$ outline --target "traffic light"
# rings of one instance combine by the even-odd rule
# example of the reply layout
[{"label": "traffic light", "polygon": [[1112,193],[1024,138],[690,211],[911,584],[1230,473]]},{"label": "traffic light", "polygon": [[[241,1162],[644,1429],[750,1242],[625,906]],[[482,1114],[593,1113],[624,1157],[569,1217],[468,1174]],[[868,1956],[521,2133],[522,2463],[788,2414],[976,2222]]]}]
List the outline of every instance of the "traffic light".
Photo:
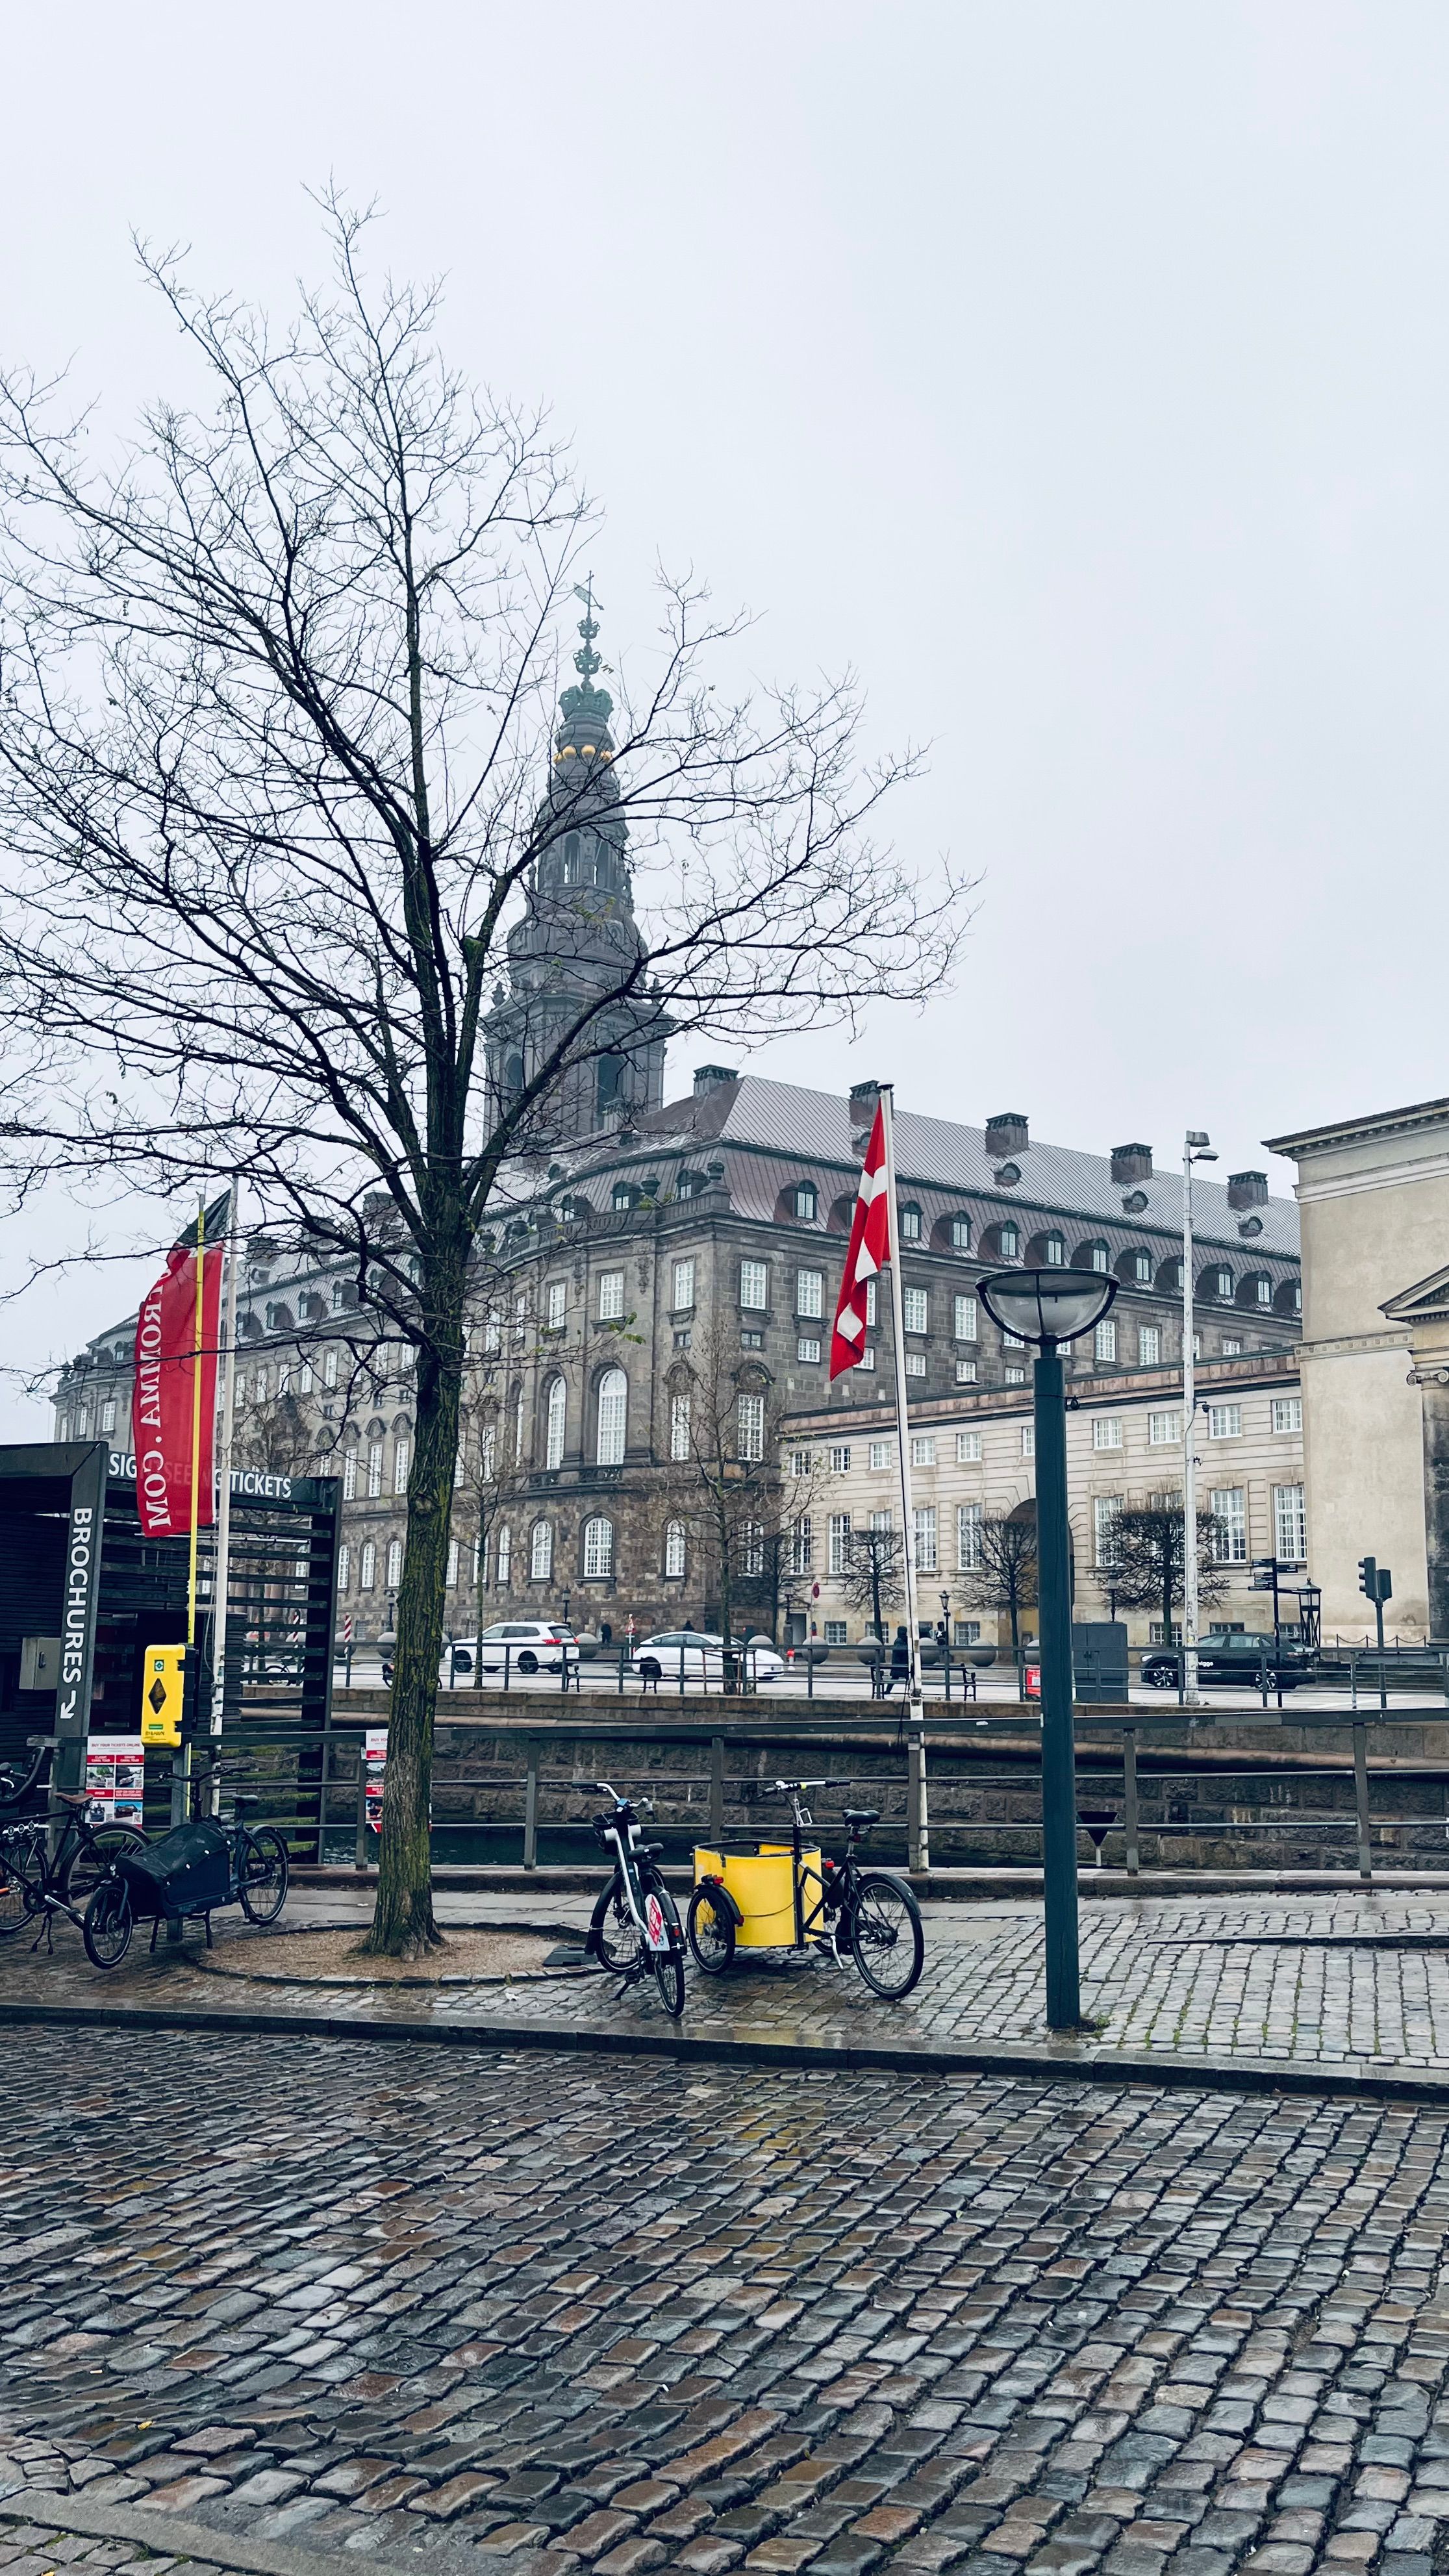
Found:
[{"label": "traffic light", "polygon": [[1379,1568],[1375,1557],[1367,1556],[1359,1562],[1360,1588],[1365,1597],[1376,1604],[1386,1603],[1392,1596],[1392,1580],[1390,1568]]},{"label": "traffic light", "polygon": [[185,1712],[187,1648],[183,1645],[165,1644],[146,1648],[143,1660],[141,1731],[143,1745],[175,1748],[181,1745],[183,1716]]}]

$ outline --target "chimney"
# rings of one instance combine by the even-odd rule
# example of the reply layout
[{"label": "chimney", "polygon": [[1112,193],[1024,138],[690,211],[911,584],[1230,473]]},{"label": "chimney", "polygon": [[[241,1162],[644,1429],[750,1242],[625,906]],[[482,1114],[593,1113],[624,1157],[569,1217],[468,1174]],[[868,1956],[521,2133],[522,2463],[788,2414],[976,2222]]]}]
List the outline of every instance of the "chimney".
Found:
[{"label": "chimney", "polygon": [[1025,1150],[1029,1144],[1028,1118],[1019,1113],[1001,1113],[988,1118],[985,1131],[985,1150],[988,1157],[993,1159]]},{"label": "chimney", "polygon": [[1140,1143],[1127,1143],[1112,1150],[1110,1160],[1111,1180],[1118,1184],[1130,1184],[1150,1180],[1153,1176],[1153,1158],[1151,1145]]},{"label": "chimney", "polygon": [[1229,1176],[1227,1187],[1229,1208],[1239,1210],[1265,1205],[1268,1199],[1267,1175],[1257,1171],[1247,1171]]},{"label": "chimney", "polygon": [[853,1083],[849,1096],[849,1122],[853,1148],[863,1152],[875,1116],[880,1090],[879,1082],[872,1079]]},{"label": "chimney", "polygon": [[719,1085],[735,1081],[739,1078],[737,1069],[714,1065],[698,1067],[693,1075],[693,1095],[698,1098],[706,1094]]}]

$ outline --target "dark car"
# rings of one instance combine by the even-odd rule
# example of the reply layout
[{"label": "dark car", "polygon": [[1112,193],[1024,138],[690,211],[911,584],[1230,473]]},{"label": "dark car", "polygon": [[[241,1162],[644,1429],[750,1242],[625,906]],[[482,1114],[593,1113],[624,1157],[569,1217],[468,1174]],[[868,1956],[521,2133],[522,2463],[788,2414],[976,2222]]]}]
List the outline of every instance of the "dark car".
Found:
[{"label": "dark car", "polygon": [[[1228,1630],[1211,1632],[1199,1641],[1197,1652],[1199,1682],[1204,1685],[1251,1687],[1260,1686],[1266,1649],[1267,1676],[1270,1687],[1290,1690],[1313,1678],[1313,1658],[1301,1648],[1281,1644],[1275,1656],[1272,1638],[1257,1632]],[[1180,1649],[1156,1648],[1144,1655],[1141,1668],[1142,1684],[1152,1688],[1176,1690],[1179,1683]]]}]

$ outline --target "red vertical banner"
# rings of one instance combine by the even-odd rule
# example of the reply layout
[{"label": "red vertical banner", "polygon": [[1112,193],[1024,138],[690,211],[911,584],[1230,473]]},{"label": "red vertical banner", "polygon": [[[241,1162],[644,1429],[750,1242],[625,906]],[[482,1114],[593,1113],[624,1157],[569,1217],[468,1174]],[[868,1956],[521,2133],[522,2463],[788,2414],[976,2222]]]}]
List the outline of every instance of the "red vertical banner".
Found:
[{"label": "red vertical banner", "polygon": [[[165,1271],[142,1302],[137,1323],[132,1420],[140,1526],[146,1537],[186,1537],[191,1525],[193,1431],[199,1379],[200,1417],[198,1527],[214,1524],[214,1434],[225,1201],[206,1212],[204,1237],[217,1236],[198,1256],[195,1227],[169,1254]],[[197,1357],[197,1257],[202,1260],[201,1351]]]}]

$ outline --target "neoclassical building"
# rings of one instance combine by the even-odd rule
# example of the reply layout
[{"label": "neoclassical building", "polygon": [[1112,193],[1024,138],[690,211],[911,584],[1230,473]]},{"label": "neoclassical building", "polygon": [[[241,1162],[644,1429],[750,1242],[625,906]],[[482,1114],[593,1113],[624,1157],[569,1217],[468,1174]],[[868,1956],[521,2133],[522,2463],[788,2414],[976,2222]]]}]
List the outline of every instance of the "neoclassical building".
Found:
[{"label": "neoclassical building", "polygon": [[[611,763],[613,749],[589,615],[576,686],[565,692],[544,811],[555,820],[487,1027],[489,1077],[501,1096],[525,1083],[560,1014],[630,969],[630,993],[611,1006],[603,1054],[553,1093],[501,1182],[480,1255],[448,1609],[454,1634],[471,1632],[481,1496],[485,1616],[553,1614],[567,1592],[574,1622],[713,1625],[718,1573],[677,1507],[679,1398],[707,1350],[739,1374],[741,1441],[784,1432],[785,1417],[863,1424],[889,1388],[887,1301],[869,1325],[864,1365],[831,1389],[826,1380],[829,1327],[876,1083],[862,1079],[843,1097],[719,1064],[699,1068],[685,1096],[664,1100],[667,1025],[650,991]],[[1028,1411],[1027,1355],[989,1322],[976,1290],[982,1272],[1009,1264],[1080,1263],[1120,1281],[1114,1312],[1072,1360],[1073,1381],[1151,1380],[1180,1366],[1182,1185],[1139,1141],[1092,1153],[1035,1140],[1026,1114],[1001,1112],[976,1125],[918,1113],[897,1103],[906,1371],[912,1403],[937,1420],[951,1398]],[[241,1429],[258,1462],[343,1476],[342,1608],[362,1637],[385,1629],[401,1566],[412,1427],[410,1370],[395,1348],[356,1364],[365,1325],[347,1276],[257,1238],[241,1280]],[[1204,1361],[1290,1354],[1300,1331],[1297,1209],[1269,1198],[1263,1173],[1196,1182],[1195,1334]],[[127,1436],[133,1320],[101,1332],[63,1371],[55,1396],[57,1437]]]}]

